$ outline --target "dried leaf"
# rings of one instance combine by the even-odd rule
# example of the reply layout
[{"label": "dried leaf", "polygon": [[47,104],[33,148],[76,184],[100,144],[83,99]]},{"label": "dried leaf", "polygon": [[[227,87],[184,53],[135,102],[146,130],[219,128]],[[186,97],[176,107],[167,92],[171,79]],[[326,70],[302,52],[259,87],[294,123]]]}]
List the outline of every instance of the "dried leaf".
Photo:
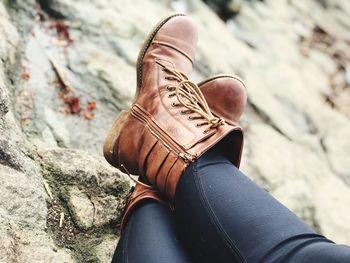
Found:
[{"label": "dried leaf", "polygon": [[95,119],[94,118],[95,116],[93,112],[96,108],[96,102],[94,101],[90,101],[87,103],[87,107],[85,112],[84,113],[84,117],[89,120]]},{"label": "dried leaf", "polygon": [[26,81],[28,81],[30,79],[30,75],[29,72],[25,71],[24,70],[21,74],[21,78]]},{"label": "dried leaf", "polygon": [[68,109],[68,113],[73,115],[78,114],[81,112],[80,99],[77,97],[73,96],[67,97],[66,95],[63,100]]},{"label": "dried leaf", "polygon": [[61,21],[54,21],[56,22],[52,22],[49,27],[51,29],[55,29],[57,33],[59,39],[61,40],[65,40],[69,43],[73,42],[70,36],[69,30],[69,26],[63,22]]},{"label": "dried leaf", "polygon": [[94,101],[89,101],[87,105],[87,111],[92,112],[95,108],[96,110],[96,102]]},{"label": "dried leaf", "polygon": [[85,119],[89,120],[93,120],[95,116],[92,112],[85,112],[84,115]]}]

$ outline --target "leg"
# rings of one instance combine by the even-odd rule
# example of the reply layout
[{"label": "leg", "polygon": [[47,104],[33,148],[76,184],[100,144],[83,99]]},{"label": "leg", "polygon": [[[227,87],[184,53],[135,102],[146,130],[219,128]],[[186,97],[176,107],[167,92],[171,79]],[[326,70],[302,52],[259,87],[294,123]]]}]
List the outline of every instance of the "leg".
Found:
[{"label": "leg", "polygon": [[[350,256],[350,248],[337,246],[322,236],[317,234],[290,211],[233,166],[220,150],[221,145],[217,145],[188,168],[180,180],[175,197],[175,211],[180,233],[193,255],[198,255],[200,262],[284,262],[293,255],[294,260],[287,262],[303,262],[300,255],[310,254],[311,262],[324,262],[317,259],[317,254],[313,254],[312,248],[319,246],[330,248],[322,252],[336,257],[331,262],[349,262]],[[342,252],[341,258],[337,261],[338,254],[333,253],[339,248]],[[348,259],[347,261],[342,260],[345,254]]]},{"label": "leg", "polygon": [[174,228],[174,224],[171,213],[167,207],[152,200],[148,200],[137,207],[130,217],[122,234],[113,258],[112,263],[122,263],[126,262],[131,263],[161,263],[165,262],[178,263],[183,263],[190,262],[186,253],[177,239]]},{"label": "leg", "polygon": [[313,243],[305,245],[294,250],[286,257],[284,262],[288,263],[308,263],[312,262],[319,263],[341,263],[350,262],[350,247],[348,246],[322,242],[313,242]]}]

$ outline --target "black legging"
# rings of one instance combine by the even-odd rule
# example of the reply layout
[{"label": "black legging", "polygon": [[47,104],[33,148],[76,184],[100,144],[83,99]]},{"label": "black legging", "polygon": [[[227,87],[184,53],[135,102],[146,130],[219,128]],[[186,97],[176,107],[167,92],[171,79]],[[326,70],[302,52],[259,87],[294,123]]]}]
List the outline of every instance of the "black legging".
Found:
[{"label": "black legging", "polygon": [[177,189],[175,200],[175,214],[171,213],[165,206],[155,202],[147,202],[136,209],[123,232],[114,257],[113,262],[150,262],[154,263],[161,262],[261,262],[330,263],[350,263],[350,247],[336,244],[322,236],[317,234],[290,211],[233,166],[223,154],[218,145],[189,167],[182,176]]},{"label": "black legging", "polygon": [[123,231],[112,262],[146,263],[148,262],[177,263],[182,262],[184,263],[191,262],[189,259],[185,249],[179,241],[177,235],[175,228],[175,224],[173,216],[167,207],[155,201],[146,201],[137,207],[131,216],[124,230]]}]

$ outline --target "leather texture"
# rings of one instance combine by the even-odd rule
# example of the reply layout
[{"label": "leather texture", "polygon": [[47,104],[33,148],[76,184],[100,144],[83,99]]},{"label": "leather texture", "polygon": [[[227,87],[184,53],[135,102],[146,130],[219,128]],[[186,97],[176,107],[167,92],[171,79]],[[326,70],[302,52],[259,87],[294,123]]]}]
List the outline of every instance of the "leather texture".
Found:
[{"label": "leather texture", "polygon": [[[176,87],[182,84],[169,75],[169,68],[180,71],[187,76],[191,73],[197,39],[197,30],[192,20],[185,15],[177,15],[166,19],[151,33],[151,37],[146,41],[140,53],[137,66],[138,87],[135,100],[130,110],[126,112],[122,112],[110,131],[104,147],[104,152],[107,160],[113,165],[119,168],[125,167],[130,173],[140,175],[166,197],[168,201],[172,202],[179,179],[189,163],[195,160],[224,138],[233,164],[239,167],[243,142],[243,133],[241,128],[236,124],[238,111],[228,124],[220,121],[220,125],[202,125],[203,119],[194,119],[188,118],[196,114],[188,111],[185,106],[178,106],[178,96],[170,96],[169,87]],[[231,106],[222,104],[222,108],[228,106],[228,111],[219,107],[216,99],[213,105],[218,114],[227,114]],[[208,93],[216,93],[208,85]],[[224,100],[225,104],[229,102]]]},{"label": "leather texture", "polygon": [[223,117],[226,121],[228,123],[232,125],[238,125],[240,117],[241,117],[245,108],[247,100],[247,93],[245,85],[243,81],[237,77],[233,76],[217,76],[198,84],[200,87],[212,112],[217,116]]}]

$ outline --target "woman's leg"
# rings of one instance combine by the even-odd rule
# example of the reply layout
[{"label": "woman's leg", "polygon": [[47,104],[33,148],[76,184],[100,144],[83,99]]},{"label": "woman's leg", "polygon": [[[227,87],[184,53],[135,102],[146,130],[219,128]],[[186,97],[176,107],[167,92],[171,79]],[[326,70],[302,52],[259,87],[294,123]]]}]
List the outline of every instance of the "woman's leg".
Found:
[{"label": "woman's leg", "polygon": [[[195,163],[188,167],[180,180],[175,197],[175,213],[181,236],[193,255],[197,255],[200,262],[296,262],[300,263],[305,262],[334,262],[341,263],[350,262],[350,247],[340,246],[317,234],[269,194],[258,186],[231,164],[221,151],[220,145],[218,145],[203,156]],[[323,261],[330,256],[333,260]],[[321,246],[322,252],[316,253]]]},{"label": "woman's leg", "polygon": [[291,254],[286,256],[284,262],[289,263],[287,262],[294,263],[313,263],[311,262],[320,263],[341,263],[350,262],[350,251],[349,253],[350,248],[349,246],[333,244],[334,243],[320,242],[314,242],[307,245],[303,245],[302,247],[297,247]]},{"label": "woman's leg", "polygon": [[175,227],[172,215],[168,208],[164,205],[152,200],[148,200],[137,207],[130,217],[123,231],[112,261],[112,263],[162,263],[166,262],[175,263],[185,263],[190,261],[185,251],[177,238],[175,231]]}]

